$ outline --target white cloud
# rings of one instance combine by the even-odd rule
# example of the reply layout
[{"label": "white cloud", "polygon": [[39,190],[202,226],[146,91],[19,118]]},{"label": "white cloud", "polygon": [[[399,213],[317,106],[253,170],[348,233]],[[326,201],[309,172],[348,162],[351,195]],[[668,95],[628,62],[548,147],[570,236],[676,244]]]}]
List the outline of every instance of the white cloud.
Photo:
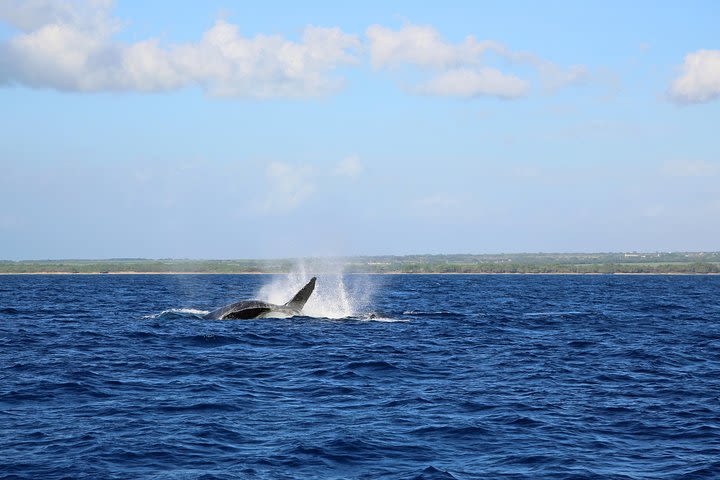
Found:
[{"label": "white cloud", "polygon": [[491,49],[495,54],[514,64],[530,66],[536,70],[540,78],[541,83],[544,89],[549,92],[554,92],[562,88],[570,86],[583,84],[590,79],[590,74],[587,68],[582,65],[573,65],[565,68],[553,62],[544,59],[532,53],[512,51],[501,43],[494,43]]},{"label": "white cloud", "polygon": [[295,165],[278,162],[273,162],[268,165],[266,172],[267,180],[267,194],[261,210],[267,213],[285,213],[296,208],[314,193],[316,188],[313,179],[315,173],[312,167],[305,165]]},{"label": "white cloud", "polygon": [[682,75],[671,84],[669,94],[672,100],[679,103],[701,103],[710,101],[720,96],[720,50],[701,50],[690,53],[685,56]]},{"label": "white cloud", "polygon": [[358,156],[353,155],[343,159],[338,163],[333,171],[333,175],[337,176],[354,177],[358,176],[362,172],[364,168]]},{"label": "white cloud", "polygon": [[507,75],[494,68],[482,68],[475,70],[462,68],[444,72],[417,87],[417,93],[444,96],[472,97],[484,95],[488,95],[506,98],[514,98],[523,96],[529,91],[529,83],[513,75]]},{"label": "white cloud", "polygon": [[108,24],[109,18],[108,13],[113,4],[113,0],[60,1],[56,0],[0,0],[0,19],[24,31],[32,31],[49,24],[66,25],[73,25],[88,30],[105,30],[112,27]]},{"label": "white cloud", "polygon": [[[214,96],[263,98],[320,96],[336,91],[343,86],[343,78],[335,73],[339,67],[358,63],[366,46],[374,69],[415,68],[426,76],[407,89],[413,93],[428,95],[474,97],[484,95],[511,99],[529,94],[531,81],[506,71],[519,66],[538,79],[542,88],[549,92],[588,81],[590,75],[583,65],[563,67],[527,52],[515,52],[496,40],[478,40],[471,35],[456,43],[446,41],[434,27],[408,24],[396,30],[378,25],[367,27],[364,44],[357,35],[346,34],[341,29],[306,26],[298,40],[291,40],[279,35],[244,36],[237,25],[220,19],[195,42],[173,44],[150,38],[133,43],[119,40],[123,24],[113,13],[113,2],[109,0],[79,0],[72,2],[52,0],[0,0],[0,20],[17,28],[18,32],[0,44],[0,83],[79,92],[124,91],[154,92],[197,87]],[[503,63],[502,69],[486,62],[493,60]]]},{"label": "white cloud", "polygon": [[361,45],[357,36],[344,34],[339,28],[305,27],[299,42],[288,40],[279,35],[259,35],[244,38],[237,26],[219,19],[196,43],[164,45],[154,38],[134,43],[125,43],[113,38],[119,30],[119,21],[111,16],[112,3],[105,1],[88,1],[76,3],[58,3],[45,0],[0,0],[0,19],[23,30],[0,46],[0,82],[71,91],[159,91],[198,86],[213,95],[264,98],[317,96],[333,91],[341,86],[342,81],[329,75],[337,67],[357,61],[353,50]]},{"label": "white cloud", "polygon": [[451,43],[444,40],[434,27],[408,24],[396,31],[379,25],[371,25],[365,33],[368,38],[371,64],[377,69],[413,66],[433,73],[433,77],[410,90],[423,94],[471,97],[482,95],[490,95],[505,98],[514,98],[526,95],[531,87],[529,82],[518,77],[487,66],[485,56],[490,52],[511,64],[528,66],[536,71],[545,90],[552,92],[564,87],[585,82],[590,76],[585,66],[579,65],[564,68],[552,62],[543,59],[532,53],[512,51],[501,43],[493,40],[478,41],[472,36],[467,36],[461,43]]},{"label": "white cloud", "polygon": [[352,155],[341,160],[331,169],[322,169],[318,165],[308,164],[296,164],[280,162],[271,162],[266,166],[264,185],[265,194],[261,203],[255,205],[256,212],[267,214],[283,214],[293,211],[317,193],[322,191],[332,182],[336,181],[333,177],[356,177],[361,174],[364,168],[358,156]]},{"label": "white cloud", "polygon": [[542,60],[539,60],[534,64],[540,74],[543,87],[548,91],[553,92],[566,87],[581,85],[590,81],[591,75],[587,68],[582,65],[573,65],[567,68],[563,68],[554,63]]},{"label": "white cloud", "polygon": [[501,48],[500,44],[490,41],[479,42],[469,35],[461,44],[452,44],[444,41],[433,27],[429,26],[406,25],[397,31],[378,25],[372,25],[365,31],[370,43],[371,64],[376,68],[393,67],[405,64],[413,64],[421,67],[434,68],[445,68],[473,63],[479,63],[480,57],[486,50]]},{"label": "white cloud", "polygon": [[661,171],[664,175],[674,177],[703,177],[712,176],[720,173],[720,164],[697,160],[681,160],[677,161],[667,162],[662,166]]}]

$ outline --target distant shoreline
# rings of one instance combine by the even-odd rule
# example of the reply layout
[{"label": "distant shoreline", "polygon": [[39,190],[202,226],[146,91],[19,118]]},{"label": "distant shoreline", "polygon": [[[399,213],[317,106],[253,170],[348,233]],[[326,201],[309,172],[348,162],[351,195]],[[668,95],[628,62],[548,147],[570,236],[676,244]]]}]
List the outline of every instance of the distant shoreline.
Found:
[{"label": "distant shoreline", "polygon": [[380,256],[322,257],[263,259],[218,259],[214,260],[118,258],[108,259],[0,260],[0,274],[44,274],[187,275],[229,274],[242,275],[283,274],[297,271],[302,264],[307,271],[355,274],[375,274],[396,275],[400,274],[485,275],[501,274],[508,275],[525,274],[534,275],[653,274],[720,274],[720,251],[712,252],[598,253],[591,254],[569,253],[471,254]]},{"label": "distant shoreline", "polygon": [[[607,273],[595,272],[403,272],[349,272],[344,275],[420,275],[467,276],[495,276],[499,275],[518,276],[608,276],[612,275],[621,276],[715,276],[720,274],[715,272],[702,273],[692,272],[611,272]],[[158,271],[154,272],[138,271],[94,272],[75,272],[45,271],[43,272],[0,272],[0,276],[45,275],[64,275],[68,276],[101,275],[286,275],[292,272],[186,272],[180,271],[166,272]]]}]

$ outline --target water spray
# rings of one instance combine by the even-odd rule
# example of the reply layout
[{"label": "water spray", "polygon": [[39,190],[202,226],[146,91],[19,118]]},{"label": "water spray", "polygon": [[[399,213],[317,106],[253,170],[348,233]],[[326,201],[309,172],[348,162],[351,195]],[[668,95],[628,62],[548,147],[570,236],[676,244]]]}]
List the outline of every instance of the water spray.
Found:
[{"label": "water spray", "polygon": [[288,275],[274,278],[272,282],[262,287],[257,295],[260,299],[272,303],[281,304],[287,301],[299,288],[303,286],[312,275],[318,275],[318,280],[315,291],[302,310],[305,315],[313,317],[337,319],[361,316],[369,304],[372,292],[371,284],[366,277],[360,277],[349,279],[344,275],[344,265],[336,262],[313,260],[310,265],[305,261],[299,261]]}]

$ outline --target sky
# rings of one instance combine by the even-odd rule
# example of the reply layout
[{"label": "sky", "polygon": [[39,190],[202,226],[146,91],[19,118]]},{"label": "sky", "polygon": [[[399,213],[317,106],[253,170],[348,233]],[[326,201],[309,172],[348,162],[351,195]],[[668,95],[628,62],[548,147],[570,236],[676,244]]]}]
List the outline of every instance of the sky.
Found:
[{"label": "sky", "polygon": [[125,258],[270,258],[308,256],[450,253],[656,251],[707,251],[720,249],[720,11],[717,1],[659,2],[472,1],[422,2],[233,2],[0,0],[0,259]]}]

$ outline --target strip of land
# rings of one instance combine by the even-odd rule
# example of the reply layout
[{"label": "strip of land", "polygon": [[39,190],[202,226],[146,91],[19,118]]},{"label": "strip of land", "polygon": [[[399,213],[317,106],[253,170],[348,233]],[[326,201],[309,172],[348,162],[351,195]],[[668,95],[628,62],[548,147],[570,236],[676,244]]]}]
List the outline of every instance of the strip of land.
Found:
[{"label": "strip of land", "polygon": [[314,272],[330,272],[392,274],[625,274],[720,274],[720,252],[655,252],[649,253],[623,252],[619,253],[541,253],[425,255],[389,256],[364,256],[258,260],[251,259],[217,260],[165,259],[123,259],[85,260],[81,259],[0,261],[0,274],[233,274],[279,274],[291,272],[301,263]]}]

